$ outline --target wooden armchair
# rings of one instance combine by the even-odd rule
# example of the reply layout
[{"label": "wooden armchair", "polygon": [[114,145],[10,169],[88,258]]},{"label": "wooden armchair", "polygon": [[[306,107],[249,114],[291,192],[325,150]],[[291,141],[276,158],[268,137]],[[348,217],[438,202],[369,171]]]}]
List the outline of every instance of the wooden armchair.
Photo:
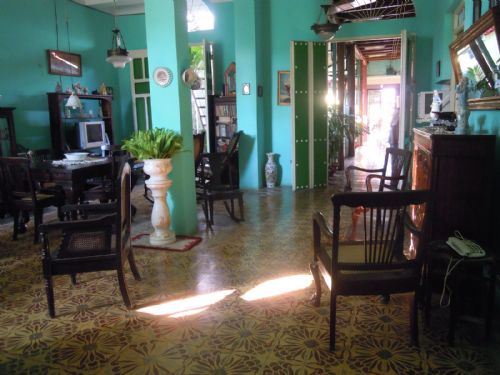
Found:
[{"label": "wooden armchair", "polygon": [[61,189],[59,193],[46,190],[37,187],[31,172],[29,159],[21,157],[1,157],[0,162],[4,187],[3,188],[7,209],[12,215],[14,219],[13,235],[13,239],[16,240],[21,226],[19,222],[20,214],[32,212],[34,217],[34,243],[39,242],[39,227],[43,220],[44,209],[51,206],[57,206],[59,216],[62,220],[62,213],[59,208],[64,205],[64,195]]},{"label": "wooden armchair", "polygon": [[[399,191],[397,192],[377,192],[343,193],[336,194],[332,197],[333,209],[333,230],[328,227],[323,215],[319,212],[313,213],[313,259],[311,267],[316,289],[312,299],[314,305],[319,306],[321,295],[320,273],[330,287],[330,351],[335,349],[335,336],[337,296],[360,295],[388,295],[392,293],[401,293],[410,292],[414,293],[411,311],[411,335],[414,342],[418,344],[417,300],[419,300],[421,272],[426,231],[417,229],[407,214],[407,206],[427,203],[427,209],[432,196],[429,191]],[[363,241],[339,241],[340,218],[343,210],[363,206],[365,230]],[[404,254],[404,244],[405,228],[418,237],[418,247],[415,259],[408,260]],[[322,235],[331,240],[331,249],[322,239]]]},{"label": "wooden armchair", "polygon": [[[202,206],[207,224],[207,228],[211,229],[214,223],[213,212],[213,205],[215,201],[222,200],[229,215],[233,220],[238,222],[244,220],[243,193],[239,188],[239,184],[233,168],[234,159],[237,151],[237,147],[242,131],[236,133],[231,140],[225,153],[207,153],[202,155],[201,164],[198,168],[196,188],[197,200]],[[234,199],[238,201],[239,212],[240,216],[236,216]]]},{"label": "wooden armchair", "polygon": [[[140,281],[140,276],[136,266],[132,250],[131,239],[131,208],[130,199],[131,177],[131,166],[127,163],[123,163],[117,183],[118,200],[114,203],[94,205],[67,205],[62,210],[70,212],[78,210],[86,215],[93,214],[107,214],[95,219],[72,221],[46,224],[39,227],[43,238],[42,257],[43,272],[45,280],[49,314],[51,318],[55,316],[54,298],[52,276],[70,274],[74,283],[75,275],[79,273],[112,270],[117,271],[119,285],[124,303],[129,309],[132,305],[129,296],[124,275],[124,265],[127,259],[135,279]],[[49,233],[62,230],[62,237],[60,245],[55,251],[51,251]]]},{"label": "wooden armchair", "polygon": [[[390,191],[405,190],[407,186],[412,155],[411,151],[397,148],[387,148],[384,160],[384,164],[382,168],[378,169],[368,169],[355,166],[351,166],[347,167],[345,172],[346,176],[346,180],[345,191],[352,191],[352,180],[354,171],[359,171],[368,173],[365,177],[366,190],[369,192],[374,191]],[[357,227],[358,221],[362,211],[362,207],[355,207],[352,213],[352,229],[349,238],[351,240],[355,240],[357,235],[358,228]],[[376,185],[373,181],[377,181]]]},{"label": "wooden armchair", "polygon": [[345,191],[352,191],[352,179],[354,171],[359,171],[369,173],[366,177],[366,185],[367,191],[372,191],[373,189],[371,182],[374,179],[379,179],[378,191],[391,190],[404,190],[407,184],[412,155],[411,151],[407,150],[389,147],[386,151],[383,167],[378,169],[368,169],[355,166],[351,166],[347,167],[345,172],[346,176],[346,180]]}]

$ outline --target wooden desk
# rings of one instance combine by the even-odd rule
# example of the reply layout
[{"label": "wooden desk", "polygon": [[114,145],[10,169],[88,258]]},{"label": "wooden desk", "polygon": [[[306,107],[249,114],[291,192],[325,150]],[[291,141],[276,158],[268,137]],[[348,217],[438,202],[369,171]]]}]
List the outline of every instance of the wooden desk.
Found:
[{"label": "wooden desk", "polygon": [[32,165],[33,176],[36,181],[43,182],[53,182],[59,185],[64,189],[67,203],[72,204],[77,203],[85,185],[87,179],[106,176],[110,175],[112,158],[104,158],[99,161],[86,164],[58,165],[53,165],[51,161],[45,161],[37,162]]}]

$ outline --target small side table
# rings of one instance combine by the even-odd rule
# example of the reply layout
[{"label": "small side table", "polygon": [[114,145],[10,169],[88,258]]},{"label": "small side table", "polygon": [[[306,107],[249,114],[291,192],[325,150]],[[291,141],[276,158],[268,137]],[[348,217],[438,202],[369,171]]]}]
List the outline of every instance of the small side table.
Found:
[{"label": "small side table", "polygon": [[481,303],[483,308],[485,331],[485,337],[489,340],[494,309],[495,281],[495,259],[486,250],[486,256],[478,258],[462,258],[443,241],[429,242],[424,267],[424,286],[425,296],[424,307],[426,323],[430,323],[431,297],[432,291],[438,288],[441,293],[447,268],[450,261],[454,263],[461,261],[447,277],[447,287],[451,289],[452,293],[450,304],[450,317],[448,339],[450,345],[454,345],[455,331],[458,317],[462,312],[463,303],[466,298],[470,298],[477,294],[483,294]]}]

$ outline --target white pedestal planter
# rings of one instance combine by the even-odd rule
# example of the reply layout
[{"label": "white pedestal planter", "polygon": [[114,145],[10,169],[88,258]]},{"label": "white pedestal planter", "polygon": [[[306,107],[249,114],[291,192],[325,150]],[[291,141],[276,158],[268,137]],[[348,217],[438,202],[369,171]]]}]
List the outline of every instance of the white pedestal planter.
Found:
[{"label": "white pedestal planter", "polygon": [[173,183],[167,178],[168,174],[172,171],[171,159],[150,159],[144,161],[144,172],[150,176],[146,183],[147,187],[152,190],[152,195],[154,199],[154,203],[151,215],[151,222],[154,230],[150,235],[150,241],[151,245],[160,246],[170,244],[176,241],[176,237],[174,232],[170,231],[170,224],[171,222],[169,208],[167,204],[167,191]]},{"label": "white pedestal planter", "polygon": [[267,188],[274,188],[276,183],[277,177],[277,166],[274,160],[275,153],[267,153],[268,160],[265,166],[265,174],[266,184]]}]

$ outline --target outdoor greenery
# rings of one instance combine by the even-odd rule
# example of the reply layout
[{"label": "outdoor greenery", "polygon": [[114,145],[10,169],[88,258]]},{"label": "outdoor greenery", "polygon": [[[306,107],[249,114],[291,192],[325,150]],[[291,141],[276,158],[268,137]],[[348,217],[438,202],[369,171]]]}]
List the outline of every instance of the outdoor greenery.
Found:
[{"label": "outdoor greenery", "polygon": [[183,137],[178,133],[170,129],[156,128],[155,128],[144,131],[139,131],[135,133],[127,140],[126,139],[122,148],[140,160],[151,159],[161,159],[170,158],[183,150]]},{"label": "outdoor greenery", "polygon": [[490,83],[489,83],[487,78],[479,66],[475,66],[473,67],[469,67],[466,75],[469,80],[470,88],[473,92],[474,91],[478,92],[479,97],[483,97],[496,96],[496,89],[491,87]]},{"label": "outdoor greenery", "polygon": [[[328,146],[329,156],[329,164],[337,162],[339,153],[345,138],[353,139],[367,131],[360,123],[356,123],[355,116],[340,113],[335,107],[330,107],[328,110],[328,138],[329,142]],[[351,129],[351,124],[355,124],[353,132]]]}]

